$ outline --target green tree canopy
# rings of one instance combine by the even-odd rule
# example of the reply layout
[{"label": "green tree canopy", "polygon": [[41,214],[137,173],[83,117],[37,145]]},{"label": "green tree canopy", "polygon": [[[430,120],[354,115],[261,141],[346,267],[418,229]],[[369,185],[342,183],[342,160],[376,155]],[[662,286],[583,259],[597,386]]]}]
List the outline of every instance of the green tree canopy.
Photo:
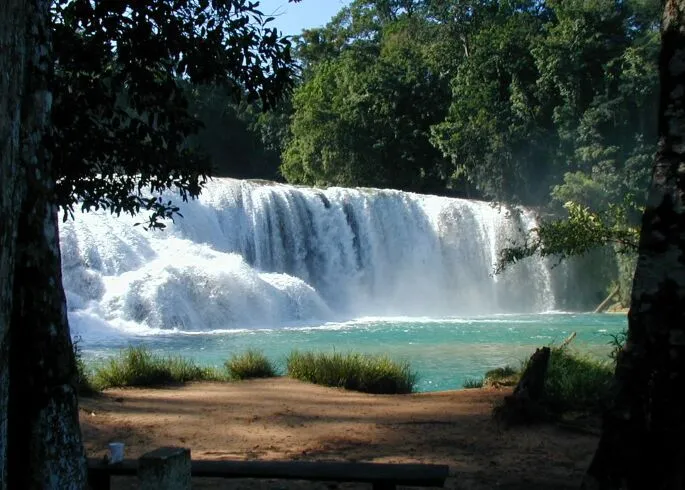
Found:
[{"label": "green tree canopy", "polygon": [[[650,158],[654,151],[656,79],[656,55],[658,47],[658,12],[651,3],[604,0],[567,0],[544,2],[499,2],[499,9],[471,36],[469,53],[452,82],[452,101],[447,119],[434,128],[434,142],[454,163],[456,171],[471,180],[490,198],[538,205],[546,203],[550,197],[560,204],[570,200],[604,209],[628,192],[644,195]],[[488,2],[491,11],[496,2]]]},{"label": "green tree canopy", "polygon": [[433,43],[431,28],[424,19],[413,18],[406,5],[386,12],[371,10],[368,2],[354,2],[343,14],[353,16],[360,11],[368,16],[361,16],[364,27],[357,29],[355,22],[347,26],[346,48],[338,55],[315,64],[302,85],[296,89],[293,100],[294,113],[290,129],[290,138],[283,154],[282,172],[288,181],[302,184],[389,187],[416,191],[445,192],[446,161],[429,141],[430,127],[444,117],[449,98],[448,80],[430,56]]},{"label": "green tree canopy", "polygon": [[[658,45],[658,6],[647,0],[577,0],[540,2],[533,0],[431,0],[411,1],[355,0],[322,28],[305,31],[298,39],[296,53],[305,71],[293,103],[293,114],[281,172],[288,180],[299,183],[389,186],[416,191],[416,177],[405,178],[409,166],[416,175],[429,176],[431,192],[449,193],[469,181],[483,198],[548,207],[561,213],[564,202],[573,201],[601,212],[627,194],[643,198],[655,134],[656,60]],[[390,163],[379,149],[389,141],[405,149],[392,153],[414,161]],[[436,157],[418,142],[426,134],[444,158]],[[398,97],[412,97],[412,104],[397,104]],[[394,88],[383,91],[379,87],[392,85],[387,76],[396,80]],[[390,134],[406,130],[405,137],[393,139]],[[416,124],[397,124],[406,117]],[[372,98],[375,103],[363,105],[364,97]],[[430,119],[428,131],[423,124]]]},{"label": "green tree canopy", "polygon": [[552,189],[551,198],[561,204],[571,199],[599,211],[606,210],[610,204],[620,202],[625,194],[644,197],[649,175],[650,161],[655,150],[658,79],[657,58],[659,44],[658,29],[658,10],[653,2],[609,2],[600,0],[592,2],[559,2],[555,4],[556,22],[550,26],[550,33],[535,52],[541,75],[540,83],[551,100],[555,100],[554,121],[560,141],[558,167],[563,180]]},{"label": "green tree canopy", "polygon": [[266,111],[260,101],[248,102],[245,97],[238,101],[224,86],[210,85],[194,86],[188,83],[185,93],[188,99],[188,111],[203,125],[196,134],[188,139],[188,144],[209,158],[210,174],[217,177],[252,178],[275,180],[279,179],[278,167],[280,166],[280,139],[284,137],[287,121],[280,120],[288,100],[282,102]]},{"label": "green tree canopy", "polygon": [[433,128],[433,141],[453,163],[453,177],[465,176],[486,196],[507,201],[523,201],[532,196],[547,197],[545,182],[549,182],[550,167],[544,160],[554,139],[550,121],[550,110],[541,102],[537,82],[539,75],[532,53],[533,48],[541,41],[543,22],[538,13],[525,8],[513,8],[505,3],[497,11],[487,10],[492,14],[488,20],[481,20],[479,29],[470,36],[468,54],[459,66],[453,79],[451,103],[447,117]]}]

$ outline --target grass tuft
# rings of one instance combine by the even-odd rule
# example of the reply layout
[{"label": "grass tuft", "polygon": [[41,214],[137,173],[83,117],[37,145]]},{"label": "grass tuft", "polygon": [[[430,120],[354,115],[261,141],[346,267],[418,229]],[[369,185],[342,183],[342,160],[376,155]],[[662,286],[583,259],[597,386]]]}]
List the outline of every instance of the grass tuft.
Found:
[{"label": "grass tuft", "polygon": [[136,347],[132,346],[122,351],[117,357],[111,359],[103,366],[96,369],[93,378],[93,384],[98,389],[104,389],[114,387],[149,387],[180,384],[192,381],[219,381],[226,378],[217,369],[199,366],[189,359],[178,357],[166,357],[155,355],[144,347]]},{"label": "grass tuft", "polygon": [[473,389],[482,388],[484,385],[484,379],[482,378],[466,378],[463,384],[463,388],[466,389]]},{"label": "grass tuft", "polygon": [[317,384],[376,394],[398,394],[411,393],[417,377],[407,362],[396,362],[385,356],[373,356],[354,353],[342,354],[333,352],[332,354],[294,351],[287,357],[287,375],[293,378]]},{"label": "grass tuft", "polygon": [[272,363],[258,350],[250,349],[241,354],[234,355],[225,363],[225,367],[228,373],[229,378],[235,380],[242,380],[254,378],[267,378],[277,376],[276,371]]}]

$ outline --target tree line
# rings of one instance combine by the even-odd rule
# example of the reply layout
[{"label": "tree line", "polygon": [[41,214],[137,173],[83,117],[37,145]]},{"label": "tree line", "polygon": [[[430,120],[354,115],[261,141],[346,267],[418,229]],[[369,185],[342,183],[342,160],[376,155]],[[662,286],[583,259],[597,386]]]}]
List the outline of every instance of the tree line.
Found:
[{"label": "tree line", "polygon": [[[292,183],[314,185],[372,186],[464,196],[557,209],[570,200],[600,212],[628,196],[642,203],[656,140],[657,62],[659,43],[659,4],[648,0],[465,0],[354,0],[322,28],[305,30],[296,38],[294,55],[301,71],[293,96],[281,104],[277,113],[262,117],[252,113],[244,120],[267,149],[279,152],[283,161],[273,160],[271,172]],[[230,172],[244,173],[237,161]]]}]

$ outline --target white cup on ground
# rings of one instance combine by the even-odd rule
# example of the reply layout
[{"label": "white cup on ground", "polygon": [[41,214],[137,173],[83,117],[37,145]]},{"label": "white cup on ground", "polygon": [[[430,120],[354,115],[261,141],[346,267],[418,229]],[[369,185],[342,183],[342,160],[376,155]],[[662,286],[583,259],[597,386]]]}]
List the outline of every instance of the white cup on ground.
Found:
[{"label": "white cup on ground", "polygon": [[112,442],[108,444],[109,450],[109,463],[117,463],[123,461],[124,457],[124,442]]}]

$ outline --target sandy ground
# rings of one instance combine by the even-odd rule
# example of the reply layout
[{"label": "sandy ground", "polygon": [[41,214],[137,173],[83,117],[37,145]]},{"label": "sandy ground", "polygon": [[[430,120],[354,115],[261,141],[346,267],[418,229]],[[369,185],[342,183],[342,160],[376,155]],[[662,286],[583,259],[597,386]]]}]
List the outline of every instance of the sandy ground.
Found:
[{"label": "sandy ground", "polygon": [[[550,489],[577,488],[597,444],[597,437],[568,431],[549,425],[504,430],[491,419],[491,407],[508,392],[493,390],[470,390],[408,395],[370,395],[311,385],[284,378],[221,384],[201,383],[171,389],[133,389],[111,390],[96,398],[81,400],[81,423],[88,456],[104,456],[109,441],[123,441],[126,445],[126,457],[137,457],[150,450],[167,445],[190,447],[193,459],[238,459],[332,461],[409,462],[449,464],[451,470],[446,488],[473,490],[498,488],[515,489]],[[199,478],[193,480],[193,489],[231,488],[298,489],[371,488],[367,485],[253,480],[218,480]],[[135,479],[116,478],[114,489],[136,489]]]}]

